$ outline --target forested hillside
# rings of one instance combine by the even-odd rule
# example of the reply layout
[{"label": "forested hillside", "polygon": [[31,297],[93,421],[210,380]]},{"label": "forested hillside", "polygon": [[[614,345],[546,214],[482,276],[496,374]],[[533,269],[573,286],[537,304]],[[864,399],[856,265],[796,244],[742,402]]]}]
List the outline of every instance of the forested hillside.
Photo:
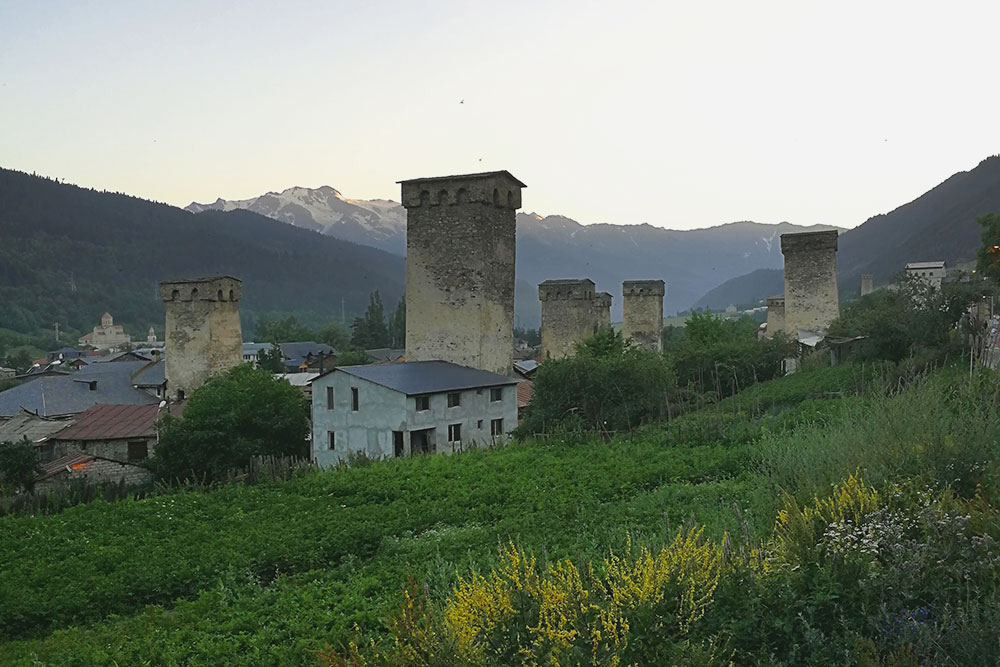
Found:
[{"label": "forested hillside", "polygon": [[403,293],[404,259],[394,255],[287,225],[247,211],[190,213],[174,207],[119,194],[90,190],[11,170],[0,170],[0,328],[32,333],[59,322],[64,329],[89,330],[107,309],[131,334],[143,334],[151,324],[161,328],[164,316],[157,291],[159,280],[229,273],[244,281],[244,299],[241,305],[245,326],[251,328],[255,315],[266,312],[295,314],[307,323],[316,324],[340,319],[342,297],[348,315],[364,311],[371,290],[379,289],[386,303],[395,303]]}]

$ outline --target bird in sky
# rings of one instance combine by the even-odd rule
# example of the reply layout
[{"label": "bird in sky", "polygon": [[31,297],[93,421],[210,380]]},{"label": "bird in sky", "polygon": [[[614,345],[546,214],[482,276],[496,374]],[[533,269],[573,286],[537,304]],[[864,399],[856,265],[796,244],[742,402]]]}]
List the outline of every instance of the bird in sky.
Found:
[{"label": "bird in sky", "polygon": [[464,104],[464,100],[463,98],[460,102],[460,104]]}]

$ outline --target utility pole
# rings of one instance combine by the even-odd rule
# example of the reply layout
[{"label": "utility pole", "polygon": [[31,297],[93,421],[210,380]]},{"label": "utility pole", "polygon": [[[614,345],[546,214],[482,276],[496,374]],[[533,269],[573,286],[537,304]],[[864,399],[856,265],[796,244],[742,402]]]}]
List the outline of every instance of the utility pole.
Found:
[{"label": "utility pole", "polygon": [[57,343],[60,341],[59,327],[59,323],[57,321],[54,326],[55,326],[55,339]]},{"label": "utility pole", "polygon": [[345,304],[345,300],[342,295],[341,302],[341,323],[343,327],[346,327]]}]

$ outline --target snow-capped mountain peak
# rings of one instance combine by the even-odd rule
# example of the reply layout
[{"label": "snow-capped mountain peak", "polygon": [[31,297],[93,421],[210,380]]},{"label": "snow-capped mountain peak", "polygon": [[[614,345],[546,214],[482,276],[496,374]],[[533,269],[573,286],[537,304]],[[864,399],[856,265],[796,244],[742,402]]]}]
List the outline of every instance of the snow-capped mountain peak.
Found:
[{"label": "snow-capped mountain peak", "polygon": [[206,210],[223,210],[246,209],[287,223],[362,244],[375,246],[401,254],[405,249],[405,211],[399,203],[388,200],[361,200],[347,199],[336,189],[328,185],[317,188],[294,186],[279,192],[269,192],[258,197],[242,200],[225,200],[220,198],[211,204],[191,203],[185,210],[196,213]]}]

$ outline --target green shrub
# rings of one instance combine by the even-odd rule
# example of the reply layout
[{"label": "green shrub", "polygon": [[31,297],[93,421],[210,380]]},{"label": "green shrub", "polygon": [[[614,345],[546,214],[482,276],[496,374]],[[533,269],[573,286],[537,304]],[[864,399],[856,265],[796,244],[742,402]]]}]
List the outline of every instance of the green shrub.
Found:
[{"label": "green shrub", "polygon": [[181,418],[165,417],[160,424],[160,437],[152,463],[159,477],[172,480],[194,477],[201,479],[222,479],[230,470],[247,467],[254,456],[307,456],[308,408],[300,391],[282,379],[273,377],[269,371],[243,364],[210,379],[191,394]]}]

